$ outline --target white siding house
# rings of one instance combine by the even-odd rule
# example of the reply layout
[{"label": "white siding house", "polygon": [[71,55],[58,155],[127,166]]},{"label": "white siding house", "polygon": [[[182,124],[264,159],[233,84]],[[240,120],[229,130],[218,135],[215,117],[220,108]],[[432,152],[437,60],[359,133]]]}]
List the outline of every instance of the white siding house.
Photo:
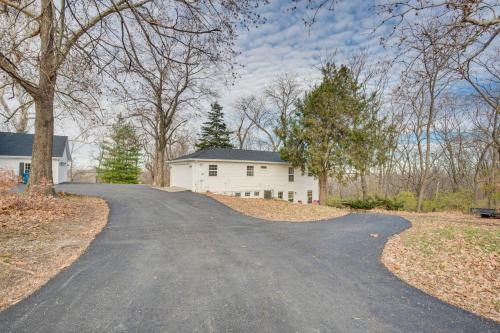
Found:
[{"label": "white siding house", "polygon": [[304,203],[315,203],[318,199],[318,181],[306,171],[303,174],[300,168],[294,168],[280,158],[278,153],[272,152],[234,149],[209,149],[190,154],[169,162],[170,166],[170,186],[185,188],[194,192],[210,192],[228,195],[255,198],[272,198]]},{"label": "white siding house", "polygon": [[[0,132],[0,169],[10,170],[14,171],[15,175],[20,176],[25,172],[29,172],[31,167],[31,159],[34,134]],[[55,184],[66,182],[68,179],[68,169],[71,158],[69,151],[68,140],[67,136],[54,136],[53,141],[53,151],[52,162],[53,180]]]}]

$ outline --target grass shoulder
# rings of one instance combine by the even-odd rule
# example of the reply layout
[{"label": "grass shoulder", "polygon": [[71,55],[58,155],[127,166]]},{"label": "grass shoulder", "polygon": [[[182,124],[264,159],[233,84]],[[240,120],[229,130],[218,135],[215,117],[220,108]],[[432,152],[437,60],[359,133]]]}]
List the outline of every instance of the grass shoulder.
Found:
[{"label": "grass shoulder", "polygon": [[91,242],[107,223],[109,210],[105,201],[100,198],[64,194],[59,194],[55,197],[48,197],[29,195],[25,193],[12,193],[0,188],[0,310],[18,302],[34,292],[60,271],[75,261],[85,250]]},{"label": "grass shoulder", "polygon": [[482,316],[495,320],[500,322],[500,262],[500,219],[483,219],[461,213],[426,213],[394,212],[393,214],[404,217],[411,222],[412,226],[404,232],[389,239],[382,254],[382,261],[388,269],[401,279],[418,288],[445,301]]}]

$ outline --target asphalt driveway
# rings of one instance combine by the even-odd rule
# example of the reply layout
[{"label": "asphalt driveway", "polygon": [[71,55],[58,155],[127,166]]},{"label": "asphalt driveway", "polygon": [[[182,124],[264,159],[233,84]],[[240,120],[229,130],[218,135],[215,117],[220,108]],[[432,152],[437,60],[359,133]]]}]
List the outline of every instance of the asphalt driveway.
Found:
[{"label": "asphalt driveway", "polygon": [[[109,223],[79,260],[48,283],[32,296],[0,313],[0,332],[500,332],[500,325],[444,303],[405,284],[388,272],[378,260],[387,237],[408,227],[408,223],[401,218],[375,215],[357,214],[329,221],[308,223],[268,222],[243,216],[205,196],[186,192],[169,193],[138,185],[61,185],[58,190],[101,196],[107,199],[111,209]],[[370,237],[371,232],[379,234],[378,238]]]}]

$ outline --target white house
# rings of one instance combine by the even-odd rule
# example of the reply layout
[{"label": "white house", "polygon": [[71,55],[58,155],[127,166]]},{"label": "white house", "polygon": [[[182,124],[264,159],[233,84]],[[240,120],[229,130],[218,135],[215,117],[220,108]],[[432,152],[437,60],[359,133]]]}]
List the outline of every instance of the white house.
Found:
[{"label": "white house", "polygon": [[287,162],[282,160],[277,152],[218,148],[204,150],[180,157],[170,162],[170,186],[185,188],[194,192],[210,192],[241,197],[275,198],[293,202],[312,203],[318,200],[318,181],[308,171],[302,172],[300,168],[294,168]]},{"label": "white house", "polygon": [[[31,165],[32,151],[34,136],[33,134],[0,132],[0,169],[11,170],[18,176],[30,171]],[[53,136],[53,154],[52,159],[53,181],[56,184],[68,181],[68,164],[71,163],[71,156],[69,151],[68,136]]]}]

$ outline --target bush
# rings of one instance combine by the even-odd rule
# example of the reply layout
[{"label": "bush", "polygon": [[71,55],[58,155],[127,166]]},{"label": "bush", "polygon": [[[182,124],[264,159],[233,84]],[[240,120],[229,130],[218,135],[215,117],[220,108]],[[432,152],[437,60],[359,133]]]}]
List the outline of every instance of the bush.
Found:
[{"label": "bush", "polygon": [[449,192],[451,193],[443,192],[438,194],[436,198],[424,200],[423,203],[422,210],[427,212],[436,211],[456,211],[469,212],[471,207],[474,206],[474,194],[469,190],[463,189],[457,192]]},{"label": "bush", "polygon": [[411,211],[415,211],[417,206],[417,200],[412,192],[408,191],[401,191],[392,199],[398,202],[401,202],[402,206],[401,208],[402,210]]},{"label": "bush", "polygon": [[333,196],[331,195],[327,197],[326,204],[328,206],[339,208],[344,208],[343,201],[340,197]]},{"label": "bush", "polygon": [[403,210],[404,206],[404,202],[397,199],[398,198],[388,199],[380,198],[376,197],[377,203],[377,207],[383,208],[387,210],[391,210],[396,211]]},{"label": "bush", "polygon": [[403,202],[399,201],[395,199],[387,199],[376,197],[374,198],[370,198],[366,200],[359,199],[347,200],[343,201],[343,205],[350,208],[354,209],[358,209],[369,210],[376,208],[382,208],[388,210],[403,210]]},{"label": "bush", "polygon": [[348,207],[352,209],[358,209],[369,210],[374,208],[377,207],[378,202],[375,200],[370,199],[366,200],[358,199],[354,199],[352,200],[347,200],[343,201],[343,205]]}]

